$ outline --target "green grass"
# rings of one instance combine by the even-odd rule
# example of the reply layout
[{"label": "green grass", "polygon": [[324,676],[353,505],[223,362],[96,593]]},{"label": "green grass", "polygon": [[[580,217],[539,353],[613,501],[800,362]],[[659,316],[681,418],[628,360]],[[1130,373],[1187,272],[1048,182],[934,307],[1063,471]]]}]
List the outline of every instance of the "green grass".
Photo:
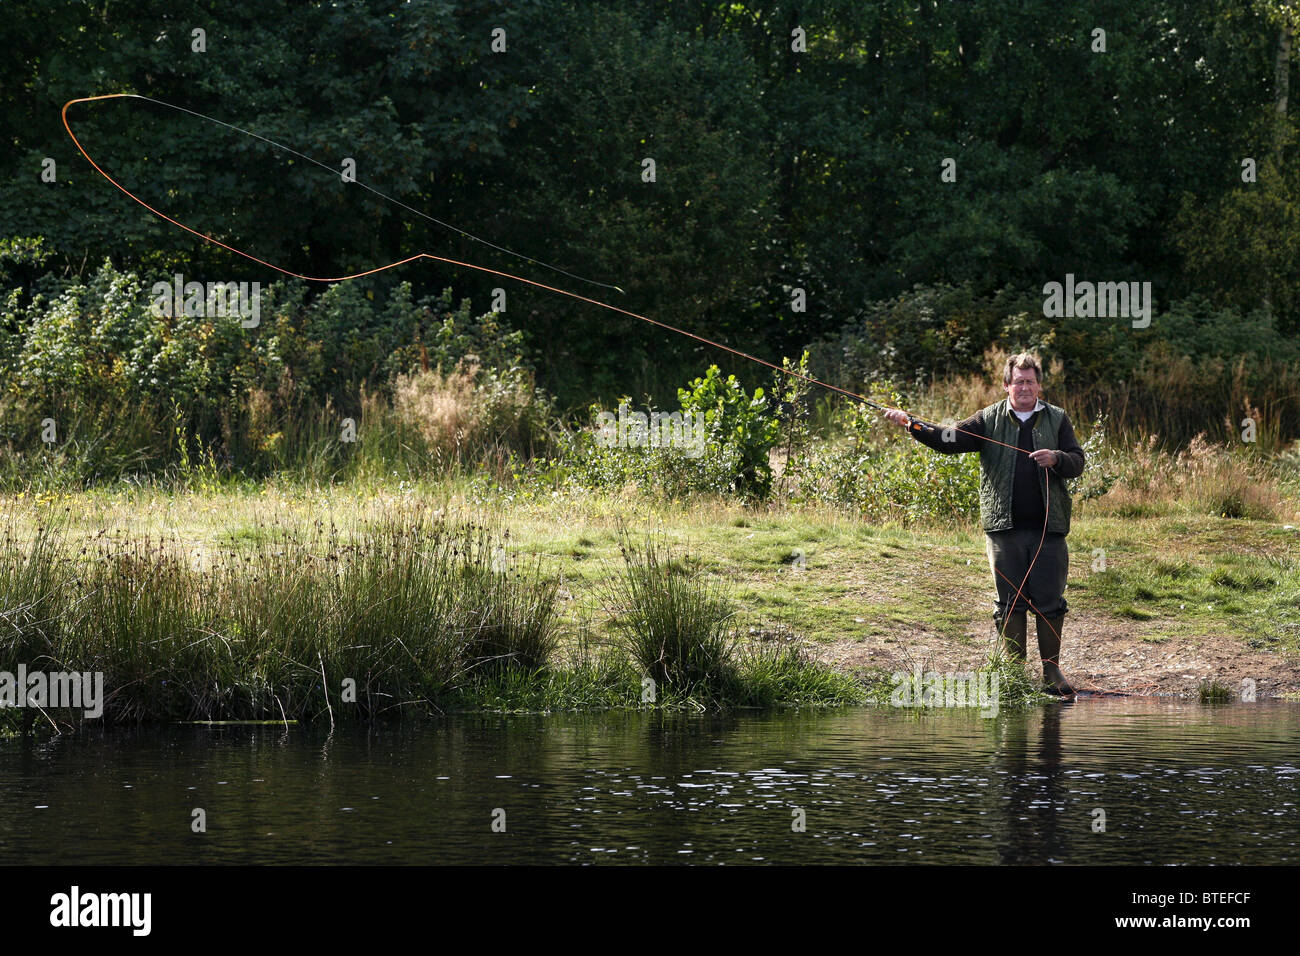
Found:
[{"label": "green grass", "polygon": [[867,698],[866,691],[861,683],[841,671],[821,665],[809,658],[804,650],[797,647],[748,648],[739,655],[740,686],[742,691],[737,700],[740,705],[764,707],[780,704],[828,706],[864,703]]},{"label": "green grass", "polygon": [[[758,507],[711,495],[672,502],[635,493],[491,487],[469,475],[417,480],[377,476],[343,485],[277,480],[193,489],[130,482],[83,491],[33,488],[0,498],[0,664],[114,661],[118,719],[278,718],[329,719],[319,669],[325,667],[334,716],[427,712],[457,707],[522,709],[641,707],[641,680],[671,642],[663,625],[675,617],[702,627],[712,619],[737,640],[711,664],[692,664],[684,643],[678,656],[697,676],[658,688],[661,707],[853,701],[863,681],[810,660],[808,650],[859,643],[898,646],[920,630],[962,642],[988,631],[990,588],[981,532],[972,524],[875,525],[838,506],[776,502]],[[1271,521],[1223,518],[1174,509],[1159,517],[1123,518],[1090,502],[1077,507],[1071,538],[1070,604],[1075,620],[1125,618],[1124,629],[1179,656],[1188,642],[1210,634],[1281,655],[1300,652],[1300,576],[1296,532]],[[629,602],[609,596],[612,576],[634,586],[620,548],[626,527],[654,535],[663,548],[652,568],[642,554],[641,626],[653,654],[632,664]],[[753,646],[746,634],[780,629],[797,634],[800,658]],[[582,642],[611,647],[624,640],[622,665],[574,653]],[[356,708],[340,707],[343,676],[358,681]],[[700,596],[708,590],[727,593],[727,617]],[[508,573],[492,572],[497,545],[509,553]],[[1106,571],[1093,570],[1093,549],[1105,551]],[[499,538],[479,539],[485,528],[507,528]],[[404,532],[396,514],[423,530]],[[428,536],[445,528],[440,547]]]},{"label": "green grass", "polygon": [[1199,698],[1202,703],[1223,703],[1232,700],[1236,694],[1232,688],[1216,680],[1203,681],[1199,689]]},{"label": "green grass", "polygon": [[[1272,553],[1266,549],[1224,553],[1213,549],[1217,542],[1205,541],[1196,560],[1148,556],[1147,548],[1131,546],[1108,564],[1106,572],[1089,574],[1080,590],[1090,591],[1090,597],[1113,607],[1116,614],[1138,621],[1175,620],[1185,627],[1199,631],[1223,629],[1224,624],[1243,632],[1265,631],[1277,635],[1289,649],[1300,650],[1295,634],[1300,630],[1300,558],[1287,553]],[[1165,550],[1154,541],[1145,545],[1157,554]],[[1255,533],[1265,529],[1250,528]]]},{"label": "green grass", "polygon": [[594,659],[582,661],[567,667],[547,667],[532,671],[516,669],[487,674],[460,689],[454,702],[455,709],[506,712],[541,712],[633,708],[641,706],[642,683],[640,674],[632,664],[621,655],[606,654]]},{"label": "green grass", "polygon": [[[625,573],[610,593],[623,603],[611,626],[624,637],[614,654],[582,655],[567,665],[560,660],[559,576],[544,572],[540,558],[508,552],[509,538],[480,523],[448,520],[407,504],[346,529],[320,519],[299,525],[286,518],[214,532],[212,546],[172,533],[117,536],[105,527],[88,539],[77,534],[72,519],[23,527],[11,522],[0,539],[0,670],[103,672],[106,691],[104,721],[364,719],[447,708],[537,710],[656,706],[670,709],[850,702],[857,699],[856,682],[794,649],[740,651],[728,600],[691,559],[659,549],[650,539],[641,551],[628,550]],[[654,694],[645,699],[646,677],[655,680]]]},{"label": "green grass", "polygon": [[607,709],[641,709],[699,711],[738,707],[770,708],[779,705],[818,707],[861,704],[867,699],[861,682],[842,672],[812,660],[799,648],[745,649],[736,656],[735,675],[728,698],[720,699],[707,685],[691,687],[655,686],[654,700],[650,699],[642,670],[624,655],[607,653],[568,666],[543,669],[532,673],[517,669],[467,684],[455,702],[458,709],[512,712],[544,712]]}]

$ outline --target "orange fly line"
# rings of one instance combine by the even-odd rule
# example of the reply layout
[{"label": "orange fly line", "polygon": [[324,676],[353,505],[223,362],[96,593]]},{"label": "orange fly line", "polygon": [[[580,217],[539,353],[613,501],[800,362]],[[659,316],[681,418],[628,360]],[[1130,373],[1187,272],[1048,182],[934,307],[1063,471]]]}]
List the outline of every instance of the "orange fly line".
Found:
[{"label": "orange fly line", "polygon": [[[331,167],[267,138],[189,109],[134,93],[115,93],[71,99],[63,105],[61,115],[65,129],[81,154],[101,176],[133,201],[161,219],[203,240],[279,273],[309,282],[334,283],[363,277],[422,260],[431,260],[506,278],[596,306],[684,336],[806,382],[841,394],[883,411],[885,407],[864,396],[688,331],[600,300],[497,269],[423,252],[353,274],[324,277],[303,275],[269,262],[186,225],[158,210],[126,188],[104,170],[89,154],[73,132],[68,121],[68,108],[76,104],[116,99],[141,99],[184,112],[254,137],[290,152],[326,169]],[[943,426],[909,414],[909,427],[918,430],[923,425],[945,427],[1026,454],[1031,452],[986,436],[952,426]],[[1020,597],[1045,542],[1047,520],[1046,515],[1038,549],[1032,559],[1011,603],[1012,609]],[[1025,594],[1024,600],[1041,620],[1046,620]],[[502,249],[506,252],[534,262],[538,260]],[[617,287],[582,279],[587,282],[622,291]],[[542,263],[537,263],[555,271],[581,278]],[[447,227],[479,241],[484,241],[453,227]],[[397,202],[375,190],[365,187],[383,198]],[[1009,584],[1010,579],[994,568]]]}]

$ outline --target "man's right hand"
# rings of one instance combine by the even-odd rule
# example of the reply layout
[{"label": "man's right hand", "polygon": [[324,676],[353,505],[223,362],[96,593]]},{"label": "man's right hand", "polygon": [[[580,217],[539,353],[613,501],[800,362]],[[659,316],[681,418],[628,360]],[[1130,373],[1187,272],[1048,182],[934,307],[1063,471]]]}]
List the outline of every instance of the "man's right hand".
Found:
[{"label": "man's right hand", "polygon": [[907,428],[910,423],[910,416],[905,411],[895,408],[885,410],[884,415],[888,420],[902,427]]}]

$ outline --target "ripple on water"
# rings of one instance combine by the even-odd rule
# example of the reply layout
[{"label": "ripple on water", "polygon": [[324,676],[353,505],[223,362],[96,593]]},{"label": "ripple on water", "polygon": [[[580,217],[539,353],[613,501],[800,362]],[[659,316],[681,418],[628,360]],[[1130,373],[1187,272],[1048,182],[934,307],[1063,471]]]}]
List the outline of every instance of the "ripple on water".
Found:
[{"label": "ripple on water", "polygon": [[[170,825],[169,806],[201,806],[222,823],[203,844],[211,862],[661,862],[677,860],[711,863],[877,862],[1046,863],[1300,863],[1296,753],[1300,751],[1300,706],[1274,703],[1220,707],[1122,698],[1090,701],[985,720],[966,714],[917,715],[861,709],[664,720],[653,715],[450,718],[425,726],[336,733],[328,743],[311,729],[290,735],[260,727],[196,728],[109,732],[50,743],[0,740],[0,827],[9,836],[0,847],[0,863],[143,863],[185,858],[189,829]],[[495,808],[505,809],[508,839],[488,826]],[[1107,840],[1092,832],[1094,809],[1107,811]]]}]

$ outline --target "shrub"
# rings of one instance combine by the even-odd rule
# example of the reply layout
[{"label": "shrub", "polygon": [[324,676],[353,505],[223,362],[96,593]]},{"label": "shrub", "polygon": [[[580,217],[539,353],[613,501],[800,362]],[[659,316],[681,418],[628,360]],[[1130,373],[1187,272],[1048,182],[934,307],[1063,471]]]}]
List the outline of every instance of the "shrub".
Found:
[{"label": "shrub", "polygon": [[717,366],[710,366],[704,377],[695,379],[688,387],[677,390],[682,412],[703,415],[705,419],[709,445],[714,446],[722,458],[731,464],[734,487],[741,493],[764,499],[771,490],[772,476],[769,454],[780,438],[780,423],[769,404],[763,389],[756,386],[752,395],[747,394],[734,375],[723,378]]},{"label": "shrub", "polygon": [[422,436],[427,454],[440,458],[464,461],[482,456],[487,450],[512,451],[526,457],[546,448],[549,440],[546,428],[551,409],[547,395],[535,389],[531,376],[522,369],[482,370],[477,364],[460,362],[450,371],[432,370],[397,376],[393,390],[393,411],[397,424]]},{"label": "shrub", "polygon": [[977,454],[943,455],[919,445],[864,404],[844,407],[836,426],[843,434],[827,441],[803,459],[791,481],[791,499],[796,502],[825,501],[852,507],[868,521],[915,523],[974,520],[979,514],[979,458]]},{"label": "shrub", "polygon": [[[528,455],[544,447],[549,401],[533,388],[520,333],[503,327],[494,312],[473,319],[467,299],[453,309],[450,291],[415,302],[408,283],[391,287],[367,279],[334,285],[312,298],[302,282],[277,282],[262,290],[259,326],[246,329],[234,317],[155,314],[146,279],[105,262],[88,281],[37,282],[44,291],[28,296],[14,289],[0,299],[0,437],[9,476],[54,470],[74,481],[96,481],[133,472],[159,472],[191,455],[254,475],[305,464],[312,473],[335,473],[347,463],[349,450],[338,447],[339,423],[343,417],[358,418],[366,392],[389,399],[394,381],[430,368],[473,369],[473,399],[463,395],[453,406],[473,409],[481,445]],[[55,421],[59,435],[52,446],[41,440],[42,421]],[[442,381],[442,392],[467,391],[468,384]]]},{"label": "shrub", "polygon": [[475,403],[475,380],[479,370],[477,366],[466,366],[462,363],[446,374],[439,370],[397,375],[393,387],[393,413],[397,423],[419,434],[428,449],[458,457],[463,447],[476,432],[479,413]]}]

